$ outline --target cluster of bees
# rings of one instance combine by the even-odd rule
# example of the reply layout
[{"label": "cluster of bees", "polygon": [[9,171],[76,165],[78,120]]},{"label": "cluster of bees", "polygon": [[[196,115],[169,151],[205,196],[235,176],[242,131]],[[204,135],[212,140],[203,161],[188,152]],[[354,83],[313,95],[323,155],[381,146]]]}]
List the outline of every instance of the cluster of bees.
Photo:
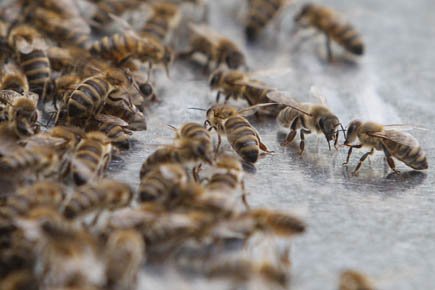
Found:
[{"label": "cluster of bees", "polygon": [[[205,24],[207,5],[206,1],[98,0],[21,0],[8,3],[0,16],[1,73],[0,78],[0,178],[11,184],[11,189],[2,192],[0,204],[0,257],[1,289],[13,290],[18,289],[134,289],[139,271],[146,265],[171,264],[180,270],[206,277],[224,279],[238,286],[257,279],[265,283],[267,288],[287,288],[289,281],[288,249],[269,261],[258,262],[236,255],[255,235],[286,240],[305,231],[306,224],[294,215],[260,208],[251,209],[247,200],[243,165],[256,163],[260,156],[271,152],[246,117],[251,115],[276,117],[279,124],[291,130],[282,145],[291,144],[299,131],[301,154],[305,148],[305,134],[319,133],[337,148],[341,131],[345,138],[343,145],[349,147],[347,163],[354,148],[370,147],[355,169],[356,174],[365,158],[376,150],[383,151],[392,170],[397,172],[393,157],[418,170],[428,168],[425,154],[414,138],[392,126],[385,126],[370,122],[352,121],[346,129],[325,104],[302,103],[252,77],[243,52],[236,43]],[[218,91],[215,105],[206,110],[204,123],[188,123],[173,128],[175,135],[173,142],[159,148],[145,159],[141,168],[139,189],[135,190],[129,185],[106,177],[106,172],[113,156],[128,150],[133,131],[147,130],[145,115],[159,100],[153,73],[162,67],[169,77],[173,59],[199,61],[209,75],[210,89]],[[333,60],[331,40],[354,55],[363,55],[364,46],[360,36],[350,24],[339,22],[331,9],[307,3],[295,17],[296,28],[316,28],[325,35],[328,59]],[[289,3],[284,0],[248,0],[245,27],[246,41],[253,43],[264,34],[267,26],[284,12]],[[341,276],[340,289],[373,289],[366,277],[356,271],[345,271]],[[188,50],[179,50],[173,40],[184,23],[189,37]],[[186,7],[204,11],[201,21],[190,21],[186,15]],[[247,101],[248,106],[240,110],[228,103],[231,99]],[[223,135],[233,149],[230,153],[221,147]],[[142,23],[128,23],[138,15]],[[217,134],[217,145],[212,135],[213,129]]]}]

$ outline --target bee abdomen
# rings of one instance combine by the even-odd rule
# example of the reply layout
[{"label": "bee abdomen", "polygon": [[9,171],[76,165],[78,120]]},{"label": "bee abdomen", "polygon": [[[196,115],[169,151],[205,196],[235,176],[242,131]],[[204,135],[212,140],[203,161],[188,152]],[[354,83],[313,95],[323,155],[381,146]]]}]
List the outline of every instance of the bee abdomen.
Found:
[{"label": "bee abdomen", "polygon": [[398,159],[403,162],[410,167],[417,170],[423,170],[428,168],[428,164],[426,155],[422,148],[418,146],[413,147],[395,143],[397,144],[393,148],[389,149],[391,154]]},{"label": "bee abdomen", "polygon": [[339,24],[333,22],[332,26],[329,31],[330,31],[331,37],[341,45],[347,50],[352,53],[358,55],[362,55],[364,52],[364,46],[361,37],[357,31],[349,24]]},{"label": "bee abdomen", "polygon": [[104,199],[104,195],[102,192],[95,190],[97,191],[80,191],[76,192],[66,206],[64,212],[65,217],[72,219],[92,209],[98,205]]},{"label": "bee abdomen", "polygon": [[181,132],[180,130],[180,135],[187,138],[191,138],[199,141],[210,142],[211,142],[211,137],[208,131],[204,127],[199,124],[195,123],[188,123],[182,127]]},{"label": "bee abdomen", "polygon": [[212,176],[208,184],[207,185],[207,189],[212,190],[219,190],[223,188],[235,189],[237,187],[238,183],[237,177],[235,175],[227,173],[226,174],[218,173]]},{"label": "bee abdomen", "polygon": [[20,64],[23,71],[28,81],[30,88],[30,90],[41,95],[45,86],[49,82],[51,75],[50,63],[47,55],[43,51],[39,50],[35,50],[28,54],[20,54]]},{"label": "bee abdomen", "polygon": [[167,22],[163,20],[155,19],[154,18],[147,22],[142,30],[145,34],[151,35],[162,41],[164,40],[169,32],[169,26]]},{"label": "bee abdomen", "polygon": [[280,0],[260,1],[253,0],[251,4],[250,11],[248,17],[248,22],[246,26],[245,33],[249,41],[255,41],[260,30],[264,29],[264,28],[277,13],[280,8],[281,8],[282,4]]},{"label": "bee abdomen", "polygon": [[225,123],[225,131],[227,135],[229,142],[235,151],[246,161],[253,163],[257,161],[259,153],[259,142],[256,133],[253,129],[248,121],[242,117],[236,116],[228,119]]}]

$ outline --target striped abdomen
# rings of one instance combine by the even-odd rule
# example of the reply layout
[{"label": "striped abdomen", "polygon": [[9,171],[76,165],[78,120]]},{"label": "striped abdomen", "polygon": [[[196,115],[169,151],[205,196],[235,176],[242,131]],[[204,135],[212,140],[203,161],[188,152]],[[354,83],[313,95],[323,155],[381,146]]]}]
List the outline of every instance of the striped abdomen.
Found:
[{"label": "striped abdomen", "polygon": [[244,118],[240,116],[234,116],[227,119],[224,124],[226,134],[229,142],[233,148],[245,161],[253,163],[257,161],[259,154],[259,141],[258,136],[255,130],[249,122]]},{"label": "striped abdomen", "polygon": [[142,34],[147,35],[154,37],[159,40],[163,41],[166,39],[170,32],[170,28],[171,28],[168,22],[165,18],[159,17],[154,17],[149,20],[146,23],[142,29]]},{"label": "striped abdomen", "polygon": [[267,24],[274,18],[283,5],[283,0],[250,0],[249,3],[249,9],[246,28],[245,27],[245,32],[246,36],[249,41],[255,41],[257,37],[259,32],[264,29]]},{"label": "striped abdomen", "polygon": [[106,97],[109,91],[110,87],[109,83],[101,77],[91,77],[82,82],[71,94],[68,99],[67,103],[67,107],[68,117],[70,121],[76,119],[88,118],[92,116],[100,108]]},{"label": "striped abdomen", "polygon": [[206,129],[201,125],[197,123],[188,123],[184,125],[183,125],[179,132],[180,137],[184,138],[193,139],[203,143],[204,144],[210,144],[211,147],[211,136],[208,130]]},{"label": "striped abdomen", "polygon": [[290,127],[295,119],[299,117],[300,117],[300,113],[296,110],[291,108],[292,107],[286,107],[280,111],[277,117],[277,120],[280,125],[285,128],[290,128]]},{"label": "striped abdomen", "polygon": [[227,189],[232,190],[236,189],[239,183],[239,181],[236,175],[229,173],[215,173],[211,178],[207,185],[207,190],[216,191],[223,190]]},{"label": "striped abdomen", "polygon": [[102,24],[106,24],[112,21],[110,14],[116,15],[120,15],[129,9],[137,5],[137,1],[125,0],[107,0],[103,1],[97,3],[97,10],[93,18],[96,22]]},{"label": "striped abdomen", "polygon": [[117,146],[128,150],[130,145],[129,140],[132,133],[131,131],[115,123],[111,122],[106,122],[102,124],[101,124],[98,130],[106,134],[113,144]]},{"label": "striped abdomen", "polygon": [[407,138],[408,142],[403,143],[408,143],[407,145],[400,143],[395,142],[387,139],[383,139],[383,143],[384,145],[391,155],[404,163],[408,166],[414,169],[419,170],[423,170],[428,168],[428,163],[427,159],[426,154],[416,140],[410,135],[400,131],[400,135],[404,135],[403,138]]},{"label": "striped abdomen", "polygon": [[150,155],[148,157],[144,162],[142,165],[140,172],[140,177],[141,179],[147,174],[157,165],[167,163],[177,163],[181,162],[177,158],[178,155],[174,153],[176,149],[175,147],[171,146],[167,146],[159,148]]},{"label": "striped abdomen", "polygon": [[138,38],[128,33],[117,33],[110,36],[105,36],[99,40],[93,43],[89,51],[94,55],[107,59],[113,60],[119,62],[127,58],[128,56],[137,54],[139,51],[139,46],[140,46]]},{"label": "striped abdomen", "polygon": [[82,140],[78,146],[77,150],[74,156],[74,161],[72,165],[72,172],[74,181],[77,185],[81,185],[86,183],[94,177],[100,175],[102,175],[105,163],[103,163],[104,157],[104,152],[103,145],[95,141],[91,140]]},{"label": "striped abdomen", "polygon": [[41,97],[45,96],[51,76],[51,72],[50,63],[46,53],[41,50],[35,50],[27,54],[20,53],[20,65],[26,77],[29,84],[30,91],[37,93]]}]

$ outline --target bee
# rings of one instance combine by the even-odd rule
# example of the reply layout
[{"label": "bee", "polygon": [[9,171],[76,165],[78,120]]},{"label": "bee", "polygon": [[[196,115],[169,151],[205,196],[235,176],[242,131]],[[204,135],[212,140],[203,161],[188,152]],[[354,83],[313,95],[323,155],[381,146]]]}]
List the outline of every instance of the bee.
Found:
[{"label": "bee", "polygon": [[363,274],[353,270],[346,270],[341,273],[340,278],[339,286],[339,290],[373,290],[375,289],[368,277]]},{"label": "bee", "polygon": [[[388,125],[383,125],[373,122],[364,122],[357,120],[353,120],[347,128],[347,137],[344,143],[345,145],[350,147],[346,161],[344,164],[348,164],[353,148],[369,147],[371,150],[363,155],[353,173],[357,175],[362,164],[368,156],[373,154],[375,150],[383,151],[387,160],[389,167],[396,173],[401,173],[396,169],[393,157],[401,161],[408,166],[416,170],[424,170],[428,168],[428,163],[426,155],[416,139],[411,135],[407,133],[399,131],[402,126]],[[361,143],[357,145],[353,145],[351,144],[357,140]]]},{"label": "bee", "polygon": [[241,214],[252,218],[255,222],[256,228],[263,231],[269,231],[277,235],[282,236],[291,236],[305,232],[306,226],[304,222],[300,219],[292,215],[280,212],[272,211],[264,209],[254,209],[243,214]]},{"label": "bee", "polygon": [[18,130],[19,130],[26,135],[30,136],[37,132],[39,128],[37,124],[39,114],[36,106],[36,102],[30,98],[24,97],[20,97],[13,100],[13,103],[9,106],[8,111],[8,120],[15,123]]},{"label": "bee", "polygon": [[130,9],[135,8],[138,4],[138,0],[107,0],[103,1],[96,2],[96,11],[92,18],[96,22],[101,25],[107,24],[114,20],[110,16],[110,14],[117,15],[121,15],[126,11]]},{"label": "bee", "polygon": [[19,290],[23,289],[30,290],[39,290],[38,281],[34,275],[31,270],[28,269],[24,270],[13,271],[5,277],[3,277],[0,283],[0,289],[5,290]]},{"label": "bee", "polygon": [[159,148],[149,156],[147,158],[143,163],[140,172],[140,177],[141,179],[147,174],[156,166],[161,165],[167,163],[174,163],[181,164],[186,166],[191,163],[205,162],[209,164],[213,164],[213,156],[210,156],[202,142],[197,140],[183,139],[178,141],[176,145],[167,145]]},{"label": "bee", "polygon": [[37,7],[34,11],[31,12],[32,23],[45,32],[51,37],[62,43],[74,45],[86,49],[89,45],[90,36],[91,30],[88,24],[80,17],[75,17],[67,18],[51,10],[45,9],[41,7]]},{"label": "bee", "polygon": [[173,190],[175,186],[179,186],[188,182],[188,178],[187,174],[185,170],[181,165],[177,164],[164,164],[160,166],[157,166],[148,173],[141,178],[139,189],[139,194],[138,198],[141,203],[154,202],[154,201],[163,200],[169,196]]},{"label": "bee", "polygon": [[190,50],[179,54],[179,57],[183,58],[187,57],[191,57],[195,54],[199,54],[204,55],[207,59],[204,69],[207,70],[210,66],[211,62],[215,63],[216,70],[221,64],[225,63],[229,69],[237,69],[243,66],[246,66],[246,62],[244,54],[238,46],[230,39],[221,35],[206,25],[190,24],[191,35],[190,44]]},{"label": "bee", "polygon": [[101,177],[108,166],[111,159],[112,146],[110,141],[104,133],[96,131],[92,131],[87,133],[85,137],[79,143],[73,155],[71,163],[71,170],[74,182],[78,185],[82,185],[88,182],[94,178]]},{"label": "bee", "polygon": [[260,33],[273,19],[277,17],[284,8],[288,5],[290,1],[286,0],[248,0],[248,10],[246,19],[245,30],[245,34],[248,41],[252,42],[256,41]]},{"label": "bee", "polygon": [[322,100],[322,104],[304,103],[299,103],[283,92],[274,91],[269,93],[267,96],[273,101],[288,106],[281,110],[277,117],[277,120],[280,125],[285,128],[290,128],[290,131],[285,140],[281,145],[284,146],[288,146],[294,139],[299,129],[300,133],[300,154],[304,153],[305,145],[305,135],[310,133],[323,134],[325,137],[331,150],[330,142],[334,140],[334,146],[337,146],[339,134],[340,131],[336,129],[341,125],[343,132],[344,130],[338,118],[326,105]]},{"label": "bee", "polygon": [[56,149],[64,155],[64,153],[70,151],[74,150],[81,140],[86,137],[86,133],[82,129],[75,127],[56,126],[47,131],[50,137],[62,140],[63,142],[56,146]]},{"label": "bee", "polygon": [[127,31],[123,33],[119,33],[109,36],[105,36],[99,40],[93,43],[90,49],[91,54],[98,56],[104,59],[111,60],[117,64],[121,64],[131,59],[136,59],[148,63],[150,72],[154,64],[163,64],[168,76],[169,74],[169,66],[172,61],[172,53],[171,49],[153,38],[146,38],[138,36],[134,31]]},{"label": "bee", "polygon": [[103,179],[94,184],[90,184],[79,187],[76,192],[74,192],[65,206],[64,212],[64,216],[69,219],[73,219],[93,211],[103,210],[106,209],[111,210],[117,208],[128,206],[133,198],[133,191],[129,185],[109,179]]},{"label": "bee", "polygon": [[3,71],[2,76],[0,82],[0,90],[12,90],[22,94],[29,91],[29,85],[26,77],[23,73],[20,68],[13,63],[9,63],[3,66]]},{"label": "bee", "polygon": [[40,97],[40,101],[44,101],[48,91],[51,80],[51,69],[49,60],[46,53],[47,45],[46,43],[38,31],[31,26],[23,24],[24,25],[17,25],[10,30],[8,37],[8,45],[14,50],[17,55],[18,61],[27,79],[31,91],[38,94]]},{"label": "bee", "polygon": [[191,140],[199,142],[203,148],[201,150],[205,152],[205,155],[210,156],[212,155],[212,138],[209,132],[206,128],[200,124],[191,122],[192,123],[187,123],[181,126],[176,132],[176,138],[175,143],[180,142],[184,140]]},{"label": "bee", "polygon": [[106,261],[107,267],[106,271],[107,281],[107,285],[109,289],[117,289],[121,290],[134,289],[136,284],[137,277],[141,266],[145,259],[145,244],[141,234],[138,231],[131,229],[125,230],[118,230],[111,233],[106,244],[105,251]]},{"label": "bee", "polygon": [[268,262],[256,263],[246,259],[239,259],[231,261],[219,262],[210,265],[206,271],[210,278],[217,278],[221,277],[230,278],[235,282],[239,283],[248,282],[256,278],[264,279],[264,281],[278,285],[283,287],[287,287],[289,282],[289,274],[287,269],[283,269]]},{"label": "bee", "polygon": [[327,52],[329,61],[332,61],[333,58],[331,46],[331,40],[335,42],[354,55],[363,55],[364,51],[364,44],[362,38],[351,24],[341,21],[335,12],[328,8],[315,4],[305,4],[295,18],[297,25],[304,27],[313,27],[321,32],[325,34]]},{"label": "bee", "polygon": [[216,151],[218,151],[221,141],[221,136],[226,135],[230,144],[236,153],[245,161],[249,163],[255,163],[258,159],[261,150],[267,153],[271,152],[266,145],[261,140],[260,136],[256,130],[243,115],[245,112],[253,109],[253,107],[240,111],[233,107],[225,104],[219,104],[211,107],[206,113],[206,124],[208,124],[217,131],[219,138],[218,145]]},{"label": "bee", "polygon": [[152,10],[150,18],[146,22],[144,26],[141,30],[141,36],[146,37],[150,37],[155,38],[163,43],[168,42],[171,36],[173,30],[177,27],[180,22],[181,18],[181,14],[177,5],[165,2],[160,3],[155,3],[151,4],[151,10]]},{"label": "bee", "polygon": [[115,116],[102,114],[99,114],[94,117],[94,121],[92,125],[87,130],[97,130],[103,132],[110,140],[113,145],[119,148],[124,149],[129,149],[130,145],[130,138],[132,134],[132,131],[128,129],[129,124],[123,120]]}]

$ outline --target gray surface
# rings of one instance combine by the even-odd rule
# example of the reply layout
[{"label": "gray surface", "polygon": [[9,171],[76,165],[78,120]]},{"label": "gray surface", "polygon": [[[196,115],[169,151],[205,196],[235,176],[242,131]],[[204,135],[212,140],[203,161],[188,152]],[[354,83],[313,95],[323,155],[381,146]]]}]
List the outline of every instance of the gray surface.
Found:
[{"label": "gray surface", "polygon": [[[309,226],[308,232],[294,241],[292,248],[292,289],[336,289],[338,272],[348,266],[370,274],[379,289],[435,289],[435,265],[434,189],[435,178],[431,169],[425,173],[407,173],[399,178],[387,175],[382,155],[378,154],[363,166],[359,177],[348,177],[342,165],[346,152],[329,152],[322,138],[308,137],[306,154],[301,158],[295,148],[284,149],[279,146],[279,127],[272,121],[255,123],[265,141],[276,153],[257,162],[257,175],[247,177],[250,204],[295,211],[305,218]],[[355,65],[339,61],[331,65],[324,62],[323,38],[319,37],[306,42],[296,51],[294,42],[288,37],[291,17],[302,3],[290,7],[279,36],[269,33],[258,45],[247,48],[249,64],[256,69],[290,68],[276,78],[267,77],[266,81],[280,89],[288,90],[301,100],[305,100],[311,85],[315,85],[328,99],[328,103],[346,125],[354,117],[386,123],[411,123],[429,127],[431,131],[413,131],[428,154],[430,167],[435,163],[435,137],[432,125],[435,121],[434,110],[435,76],[432,71],[435,60],[433,50],[435,46],[435,2],[418,0],[377,1],[329,1],[322,2],[341,11],[363,34],[368,53]],[[191,81],[200,78],[186,63],[175,64],[172,81],[160,80],[162,104],[151,109],[148,132],[134,134],[139,143],[125,158],[121,171],[115,170],[114,176],[137,185],[140,165],[147,155],[156,149],[156,143],[168,143],[173,134],[164,124],[178,125],[188,121],[202,121],[204,116],[199,112],[187,110],[189,106],[209,107],[214,99],[205,81]],[[237,20],[238,6],[237,1],[212,1],[211,24],[243,45],[241,23]],[[363,151],[356,151],[351,161],[352,169]],[[195,288],[187,283],[174,288],[190,289]],[[148,280],[143,287],[147,289],[156,286]],[[399,169],[405,172],[410,170],[400,163]]]}]

